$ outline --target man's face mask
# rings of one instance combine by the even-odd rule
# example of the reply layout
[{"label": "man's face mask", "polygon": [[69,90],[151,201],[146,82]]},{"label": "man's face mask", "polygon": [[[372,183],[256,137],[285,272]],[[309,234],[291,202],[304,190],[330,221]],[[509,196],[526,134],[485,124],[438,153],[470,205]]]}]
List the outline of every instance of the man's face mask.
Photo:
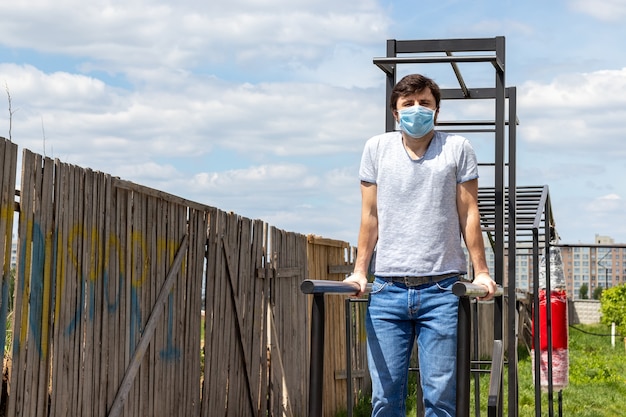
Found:
[{"label": "man's face mask", "polygon": [[402,109],[398,111],[399,117],[399,125],[402,130],[410,136],[414,138],[419,138],[424,136],[432,130],[434,129],[435,110],[418,105],[416,105]]}]

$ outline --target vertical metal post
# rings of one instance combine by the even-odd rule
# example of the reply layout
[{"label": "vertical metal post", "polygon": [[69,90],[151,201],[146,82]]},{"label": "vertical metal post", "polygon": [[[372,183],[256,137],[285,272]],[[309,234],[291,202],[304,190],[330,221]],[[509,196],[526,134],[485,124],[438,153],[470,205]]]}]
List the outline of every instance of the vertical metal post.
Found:
[{"label": "vertical metal post", "polygon": [[508,170],[508,228],[509,232],[508,245],[508,302],[507,306],[508,318],[508,326],[507,330],[508,340],[507,353],[509,365],[508,370],[508,417],[517,417],[519,412],[518,399],[518,364],[517,345],[518,341],[516,321],[517,311],[516,280],[516,232],[517,228],[516,219],[516,193],[517,189],[516,180],[516,129],[517,123],[516,102],[516,87],[508,87],[509,116],[508,131],[509,135]]},{"label": "vertical metal post", "polygon": [[[497,67],[495,81],[495,160],[495,232],[495,276],[497,284],[502,285],[505,274],[504,260],[505,244],[505,223],[504,194],[505,186],[504,182],[505,152],[505,104],[506,99],[505,78],[505,37],[495,37],[496,45],[496,56],[503,68]],[[503,340],[503,297],[497,297],[494,301],[494,340]],[[502,396],[500,396],[499,414],[502,415]]]},{"label": "vertical metal post", "polygon": [[533,285],[533,333],[534,352],[535,396],[535,417],[541,417],[541,386],[540,382],[541,374],[541,369],[540,365],[541,359],[540,330],[539,331],[540,321],[539,292],[539,255],[538,230],[533,228]]},{"label": "vertical metal post", "polygon": [[552,336],[552,305],[551,294],[552,290],[550,272],[550,259],[551,223],[551,218],[549,208],[549,200],[546,200],[544,209],[545,217],[545,232],[544,236],[545,242],[545,267],[546,287],[545,291],[546,297],[547,348],[547,364],[548,394],[548,409],[550,417],[554,417],[553,372],[553,364],[552,357],[553,353]]},{"label": "vertical metal post", "polygon": [[324,345],[324,322],[325,316],[324,297],[324,293],[315,293],[313,299],[311,321],[311,347],[310,370],[309,403],[309,417],[319,417],[323,415],[323,400],[322,396],[323,388]]},{"label": "vertical metal post", "polygon": [[[472,313],[473,341],[473,360],[476,361],[480,360],[479,353],[479,339],[478,316],[478,303],[474,302],[472,305]],[[480,409],[481,405],[480,400],[480,376],[478,372],[474,373],[474,413],[475,417],[480,417]]]},{"label": "vertical metal post", "polygon": [[346,298],[345,303],[345,319],[346,351],[346,373],[347,407],[347,417],[352,417],[353,413],[353,397],[352,364],[352,355],[351,320],[351,302],[350,298]]},{"label": "vertical metal post", "polygon": [[[396,82],[396,64],[392,64],[393,66],[390,73],[386,73],[386,99],[385,124],[386,132],[390,132],[395,130],[395,119],[389,107],[389,103],[391,94]],[[387,40],[387,57],[396,57],[397,54],[396,49],[396,39]]]},{"label": "vertical metal post", "polygon": [[456,402],[457,406],[456,413],[457,417],[469,417],[470,377],[470,333],[470,319],[471,315],[470,308],[470,302],[468,297],[459,297],[458,323],[457,326],[458,331],[457,350],[457,381]]}]

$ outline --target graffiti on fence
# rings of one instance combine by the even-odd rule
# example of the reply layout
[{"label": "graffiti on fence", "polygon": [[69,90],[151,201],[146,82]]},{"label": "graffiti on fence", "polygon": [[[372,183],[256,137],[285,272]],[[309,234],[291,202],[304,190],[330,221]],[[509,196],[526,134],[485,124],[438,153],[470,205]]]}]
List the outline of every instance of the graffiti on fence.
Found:
[{"label": "graffiti on fence", "polygon": [[[79,286],[78,295],[70,321],[64,328],[63,335],[72,336],[83,322],[93,322],[98,303],[102,302],[109,315],[119,311],[121,295],[126,285],[126,269],[130,267],[130,296],[129,341],[132,354],[142,334],[142,286],[151,284],[150,279],[149,247],[146,236],[140,231],[133,231],[130,238],[131,254],[131,264],[127,265],[124,251],[118,236],[111,234],[103,244],[100,231],[96,227],[86,230],[81,224],[72,228],[66,239],[58,233],[44,233],[38,223],[30,221],[26,223],[26,236],[33,236],[29,244],[29,239],[22,239],[19,258],[31,260],[30,264],[20,261],[16,285],[24,301],[21,317],[19,337],[14,338],[14,350],[24,346],[29,328],[40,357],[47,358],[49,337],[52,290],[56,288],[55,301],[55,320],[60,320],[62,303],[67,301],[63,293],[67,290],[65,281],[74,271]],[[160,353],[161,358],[168,361],[180,360],[180,350],[175,346],[173,333],[174,297],[170,292],[167,322],[166,346]],[[165,256],[171,265],[179,242],[171,239],[156,238],[156,265],[165,265]],[[111,272],[109,268],[113,261],[117,261],[117,283],[110,288]],[[69,271],[64,259],[66,254],[73,271]],[[185,275],[186,262],[183,261],[180,274]],[[143,307],[151,310],[151,304]],[[101,289],[99,298],[96,292]]]}]

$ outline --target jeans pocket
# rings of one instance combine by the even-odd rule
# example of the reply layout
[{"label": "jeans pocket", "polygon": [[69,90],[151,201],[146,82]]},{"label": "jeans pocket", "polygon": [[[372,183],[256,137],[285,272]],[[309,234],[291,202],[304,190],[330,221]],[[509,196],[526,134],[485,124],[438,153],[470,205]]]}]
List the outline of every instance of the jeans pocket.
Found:
[{"label": "jeans pocket", "polygon": [[447,278],[443,280],[436,283],[436,286],[442,291],[448,292],[452,291],[452,287],[457,281],[458,283],[459,277],[457,276],[452,276],[454,277]]},{"label": "jeans pocket", "polygon": [[389,282],[383,280],[379,278],[375,278],[372,284],[372,288],[371,289],[370,294],[374,295],[372,294],[380,293],[383,289],[389,285]]}]

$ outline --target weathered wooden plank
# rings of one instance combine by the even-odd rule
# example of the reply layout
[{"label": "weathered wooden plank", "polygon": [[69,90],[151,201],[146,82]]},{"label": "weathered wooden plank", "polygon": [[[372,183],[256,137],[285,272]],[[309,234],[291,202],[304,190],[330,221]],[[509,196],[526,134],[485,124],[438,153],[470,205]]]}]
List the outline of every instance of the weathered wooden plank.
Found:
[{"label": "weathered wooden plank", "polygon": [[92,415],[93,372],[94,360],[93,356],[94,328],[93,315],[95,299],[93,277],[95,270],[95,251],[92,235],[96,233],[94,222],[94,203],[95,197],[94,172],[89,169],[85,171],[83,192],[84,216],[82,220],[82,226],[81,235],[83,248],[82,252],[81,269],[81,281],[84,288],[82,295],[85,301],[81,306],[84,315],[81,319],[84,329],[81,333],[82,342],[80,347],[82,367],[80,368],[81,380],[80,389],[81,415]]},{"label": "weathered wooden plank", "polygon": [[[185,312],[185,282],[187,273],[189,249],[187,251],[171,291],[172,296],[170,302],[173,303],[171,308],[172,330],[171,342],[169,342],[167,348],[170,352],[171,358],[169,364],[175,375],[175,384],[171,390],[173,394],[172,403],[172,411],[170,415],[182,415],[185,411],[185,404],[183,403],[184,393],[184,365],[181,348],[184,348],[184,330],[187,318]],[[172,241],[185,232],[187,216],[185,206],[172,204],[174,212],[174,216],[172,220]]]},{"label": "weathered wooden plank", "polygon": [[[232,296],[232,287],[230,283],[230,274],[229,269],[231,266],[225,256],[224,266],[222,273],[222,278],[224,283],[225,311],[225,319],[227,322],[225,358],[227,365],[227,370],[226,370],[228,386],[227,397],[227,417],[241,415],[241,398],[236,395],[240,391],[239,366],[238,343],[236,329],[237,323],[237,319],[235,307]],[[237,220],[233,213],[229,213],[226,217],[226,232],[222,238],[222,249],[227,251],[224,245],[231,242],[230,246],[237,246]],[[236,275],[236,269],[231,272]],[[249,402],[246,397],[244,401]]]},{"label": "weathered wooden plank", "polygon": [[53,199],[54,181],[54,163],[50,158],[43,159],[44,167],[41,188],[41,227],[42,235],[41,240],[43,244],[43,259],[40,263],[44,273],[39,277],[44,281],[40,284],[41,292],[41,311],[38,319],[41,326],[40,332],[38,373],[38,389],[37,414],[48,417],[48,402],[50,371],[50,357],[49,353],[51,340],[50,330],[54,325],[51,307],[53,296],[53,249],[54,219],[54,203]]},{"label": "weathered wooden plank", "polygon": [[216,370],[213,365],[214,361],[214,353],[216,346],[216,342],[213,336],[216,325],[216,316],[215,318],[216,304],[215,295],[217,291],[216,284],[216,271],[215,260],[219,259],[217,256],[218,244],[217,246],[218,236],[216,232],[217,224],[217,210],[210,210],[207,214],[208,225],[207,232],[207,263],[205,275],[205,321],[204,352],[203,387],[201,409],[201,417],[208,417],[216,414],[211,414],[213,404],[215,403],[213,393],[214,377]]},{"label": "weathered wooden plank", "polygon": [[185,406],[183,415],[194,416],[199,415],[200,351],[200,319],[201,283],[204,255],[205,230],[202,213],[196,210],[189,209],[188,220],[189,233],[192,238],[187,260],[188,259],[185,277],[186,325],[184,332],[184,340],[183,345],[184,349],[182,366],[184,378],[183,397],[182,402]]},{"label": "weathered wooden plank", "polygon": [[75,268],[75,294],[72,323],[74,329],[69,329],[71,335],[74,343],[73,350],[73,393],[73,408],[75,413],[82,415],[84,411],[82,407],[83,380],[84,374],[82,370],[83,340],[85,314],[84,303],[85,303],[86,279],[84,272],[86,267],[85,255],[86,245],[84,237],[85,195],[85,172],[78,167],[74,167],[74,171],[77,178],[75,186],[77,189],[74,197],[75,199],[74,203],[77,208],[75,215],[76,222],[73,228],[72,238],[75,243],[75,249],[72,260]]},{"label": "weathered wooden plank", "polygon": [[29,150],[24,150],[22,160],[21,193],[20,203],[21,207],[18,228],[18,264],[14,297],[14,308],[13,327],[14,335],[11,372],[10,377],[12,394],[9,398],[8,415],[15,416],[22,415],[25,399],[25,383],[24,379],[27,355],[25,348],[28,318],[28,301],[30,289],[30,279],[31,245],[26,243],[31,241],[33,202],[33,189],[35,162],[34,156]]},{"label": "weathered wooden plank", "polygon": [[[120,385],[127,368],[130,364],[132,355],[134,351],[134,341],[131,337],[131,330],[134,318],[132,304],[133,284],[136,274],[134,270],[135,266],[134,251],[134,230],[133,225],[137,222],[134,216],[136,193],[128,192],[126,200],[126,219],[124,235],[125,240],[124,245],[127,253],[126,257],[125,274],[126,278],[123,293],[123,309],[120,316],[120,324],[122,343],[124,355],[122,360],[120,360]],[[135,410],[131,409],[134,405],[132,392],[130,392],[124,408],[124,416],[135,416]],[[116,389],[116,396],[119,389],[119,385]],[[114,397],[111,406],[113,405]]]},{"label": "weathered wooden plank", "polygon": [[250,315],[248,321],[249,326],[247,330],[250,342],[250,362],[251,376],[250,374],[251,385],[254,390],[253,394],[257,408],[257,416],[265,415],[263,396],[262,383],[264,386],[264,370],[261,364],[266,361],[266,350],[263,335],[265,319],[264,317],[265,297],[264,279],[256,278],[252,272],[263,266],[263,223],[259,221],[253,221],[251,225],[251,235],[250,240],[251,246],[247,279],[250,281],[243,284],[250,289],[248,294],[249,300],[247,310]]},{"label": "weathered wooden plank", "polygon": [[217,251],[214,260],[216,268],[214,286],[215,284],[216,309],[214,319],[215,330],[213,335],[214,341],[214,348],[212,360],[215,365],[215,371],[209,374],[211,387],[213,395],[211,399],[212,409],[211,415],[226,415],[228,405],[227,398],[227,391],[229,387],[228,372],[228,343],[230,342],[226,312],[230,308],[228,295],[224,278],[224,262],[222,254],[223,249],[221,237],[226,233],[226,212],[217,212],[218,218],[216,225],[216,241]]},{"label": "weathered wooden plank", "polygon": [[114,223],[111,228],[113,237],[111,244],[112,255],[108,286],[109,293],[107,308],[109,315],[109,338],[108,342],[109,356],[109,380],[107,384],[106,405],[107,413],[115,397],[116,391],[122,378],[125,344],[123,337],[123,329],[127,326],[122,317],[126,304],[125,289],[128,278],[126,266],[127,259],[126,248],[126,209],[128,193],[114,186],[112,178],[111,190],[112,198],[112,204],[115,214]]},{"label": "weathered wooden plank", "polygon": [[[165,395],[167,388],[163,382],[167,380],[167,376],[164,368],[164,364],[160,354],[156,354],[165,346],[166,334],[162,325],[155,328],[155,335],[153,339],[153,348],[151,352],[152,363],[154,368],[154,379],[151,390],[153,396],[152,403],[151,412],[154,413],[161,410],[166,410],[165,405]],[[154,222],[156,229],[156,236],[163,241],[156,259],[156,267],[153,272],[152,289],[154,300],[155,303],[158,292],[157,287],[158,283],[163,279],[164,271],[167,271],[168,258],[167,255],[169,243],[167,233],[168,205],[166,201],[161,199],[156,199],[156,218]]]},{"label": "weathered wooden plank", "polygon": [[100,176],[101,189],[99,203],[99,212],[101,228],[102,232],[100,241],[102,258],[101,258],[99,270],[99,281],[100,297],[98,311],[100,318],[99,347],[100,345],[100,374],[96,380],[98,382],[94,394],[97,399],[97,406],[95,417],[106,417],[106,413],[108,408],[106,386],[108,384],[103,381],[109,381],[111,377],[109,373],[112,367],[108,367],[110,350],[106,340],[110,337],[109,330],[108,296],[109,292],[109,284],[112,258],[110,243],[112,238],[111,213],[115,211],[112,202],[112,192],[110,175],[102,174]]},{"label": "weathered wooden plank", "polygon": [[37,416],[38,396],[39,359],[37,353],[40,348],[40,341],[36,335],[41,333],[41,320],[39,308],[41,304],[41,279],[43,272],[42,260],[44,251],[41,232],[42,220],[41,200],[43,171],[42,166],[42,157],[35,154],[35,176],[32,184],[33,188],[32,222],[28,235],[32,248],[30,273],[24,277],[29,283],[28,306],[26,315],[28,319],[28,330],[25,340],[26,353],[25,370],[25,380],[24,384],[26,391],[24,398],[24,411],[25,415]]},{"label": "weathered wooden plank", "polygon": [[[17,155],[17,145],[10,142],[3,138],[0,142],[0,159],[2,162],[2,167],[0,170],[0,182],[1,186],[0,193],[0,239],[3,243],[4,247],[0,247],[3,255],[2,266],[2,274],[0,277],[0,323],[7,323],[9,299],[14,294],[9,294],[9,279],[11,272],[11,254],[13,239],[14,206],[15,196]],[[6,326],[0,326],[0,348],[2,352],[6,352]],[[4,407],[3,398],[0,398],[0,406]]]}]

